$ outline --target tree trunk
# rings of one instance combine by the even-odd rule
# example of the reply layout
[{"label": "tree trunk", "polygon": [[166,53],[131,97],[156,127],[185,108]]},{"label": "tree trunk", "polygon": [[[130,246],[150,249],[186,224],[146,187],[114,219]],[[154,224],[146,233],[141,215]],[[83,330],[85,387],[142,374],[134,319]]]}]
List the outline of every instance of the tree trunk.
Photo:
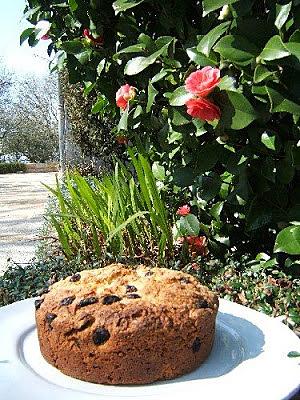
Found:
[{"label": "tree trunk", "polygon": [[62,73],[58,71],[57,77],[58,75],[58,100],[59,98],[58,105],[58,126],[59,142],[60,164],[60,168],[62,173],[64,173],[66,168],[66,145],[65,147],[66,141],[66,118],[65,105],[63,89],[61,80],[62,78]]}]

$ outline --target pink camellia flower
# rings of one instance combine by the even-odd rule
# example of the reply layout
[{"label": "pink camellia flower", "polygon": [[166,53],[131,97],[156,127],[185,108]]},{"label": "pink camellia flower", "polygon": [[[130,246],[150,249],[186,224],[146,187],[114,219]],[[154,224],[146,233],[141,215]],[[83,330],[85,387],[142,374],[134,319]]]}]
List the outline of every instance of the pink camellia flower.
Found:
[{"label": "pink camellia flower", "polygon": [[126,84],[122,86],[121,86],[119,90],[117,91],[116,96],[116,102],[117,106],[121,108],[123,110],[125,110],[128,105],[128,102],[134,98],[136,94],[135,88],[134,87],[129,85],[130,84]]},{"label": "pink camellia flower", "polygon": [[197,118],[204,121],[212,121],[216,119],[220,119],[221,113],[220,108],[210,101],[206,99],[202,98],[198,98],[190,99],[185,103],[187,107],[187,113],[194,118]]},{"label": "pink camellia flower", "polygon": [[176,213],[177,215],[184,216],[188,215],[190,212],[190,207],[188,205],[184,205],[180,207],[179,207]]},{"label": "pink camellia flower", "polygon": [[185,87],[186,91],[190,93],[201,97],[205,97],[219,84],[220,80],[220,70],[217,68],[213,68],[208,66],[192,73],[188,77],[185,82]]},{"label": "pink camellia flower", "polygon": [[103,36],[99,36],[95,38],[91,33],[89,29],[87,28],[86,27],[83,31],[83,36],[95,44],[95,45],[99,45],[99,46],[103,45],[104,41],[104,40]]}]

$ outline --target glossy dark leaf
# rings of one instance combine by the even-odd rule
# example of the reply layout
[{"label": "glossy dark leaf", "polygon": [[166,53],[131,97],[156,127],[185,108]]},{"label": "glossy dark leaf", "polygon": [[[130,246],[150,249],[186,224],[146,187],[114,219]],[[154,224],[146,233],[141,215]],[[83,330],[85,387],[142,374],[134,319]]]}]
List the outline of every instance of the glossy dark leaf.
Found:
[{"label": "glossy dark leaf", "polygon": [[169,100],[171,106],[183,106],[192,96],[190,93],[186,92],[185,88],[186,87],[182,86],[178,88],[170,95]]},{"label": "glossy dark leaf", "polygon": [[84,48],[84,47],[81,41],[79,40],[69,40],[71,41],[66,41],[61,44],[61,48],[65,51],[70,54],[76,54],[81,53]]},{"label": "glossy dark leaf", "polygon": [[159,93],[152,84],[153,83],[149,82],[148,87],[148,99],[146,109],[147,114],[150,111],[155,100],[156,95]]},{"label": "glossy dark leaf", "polygon": [[209,56],[211,49],[217,40],[225,33],[227,29],[230,24],[230,21],[229,21],[221,23],[207,33],[200,41],[197,47],[197,51],[204,54],[205,56],[209,57]]},{"label": "glossy dark leaf", "polygon": [[300,115],[300,105],[284,97],[285,96],[278,91],[273,88],[266,86],[266,90],[268,94],[270,101],[270,111],[275,113],[276,112],[286,112],[297,115]]},{"label": "glossy dark leaf", "polygon": [[280,30],[287,20],[292,6],[292,2],[289,2],[289,3],[282,5],[276,5],[277,11],[278,11],[277,16],[275,22],[275,26]]},{"label": "glossy dark leaf", "polygon": [[121,12],[123,12],[138,5],[143,2],[145,1],[143,0],[118,0],[113,3],[113,7],[116,13],[117,14]]},{"label": "glossy dark leaf", "polygon": [[237,35],[227,35],[220,39],[214,47],[214,50],[219,53],[224,59],[240,65],[246,65],[250,64],[254,57],[258,56],[258,50],[255,45],[248,41],[245,37]]},{"label": "glossy dark leaf", "polygon": [[205,13],[207,14],[224,6],[225,5],[236,3],[236,2],[240,0],[203,0],[203,8]]},{"label": "glossy dark leaf", "polygon": [[300,253],[300,228],[299,224],[294,226],[290,226],[284,229],[278,234],[276,239],[274,248],[274,252],[282,252],[293,255],[299,255]]},{"label": "glossy dark leaf", "polygon": [[236,130],[242,129],[249,125],[253,121],[257,118],[257,114],[252,105],[243,94],[236,92],[229,91],[227,92],[229,100],[233,107],[233,112],[231,126],[232,129],[238,129]]},{"label": "glossy dark leaf", "polygon": [[269,61],[286,57],[290,55],[290,53],[284,45],[280,37],[281,36],[275,35],[277,36],[274,36],[268,41],[260,55],[260,57],[264,60]]},{"label": "glossy dark leaf", "polygon": [[20,45],[22,45],[24,41],[26,41],[35,30],[35,28],[28,28],[24,30],[20,36]]}]

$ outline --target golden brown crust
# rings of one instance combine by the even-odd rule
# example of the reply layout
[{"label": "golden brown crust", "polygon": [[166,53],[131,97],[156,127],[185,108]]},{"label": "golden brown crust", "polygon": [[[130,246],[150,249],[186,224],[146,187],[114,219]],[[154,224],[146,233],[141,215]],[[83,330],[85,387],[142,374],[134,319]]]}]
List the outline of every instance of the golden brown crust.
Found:
[{"label": "golden brown crust", "polygon": [[41,351],[46,360],[66,374],[80,379],[97,383],[118,384],[142,384],[164,379],[170,379],[188,372],[200,365],[208,355],[213,344],[215,323],[218,306],[217,296],[199,283],[196,278],[184,273],[163,268],[150,269],[145,267],[129,268],[119,264],[114,264],[103,269],[87,270],[54,284],[49,292],[43,296],[42,301],[37,303],[36,320]]}]

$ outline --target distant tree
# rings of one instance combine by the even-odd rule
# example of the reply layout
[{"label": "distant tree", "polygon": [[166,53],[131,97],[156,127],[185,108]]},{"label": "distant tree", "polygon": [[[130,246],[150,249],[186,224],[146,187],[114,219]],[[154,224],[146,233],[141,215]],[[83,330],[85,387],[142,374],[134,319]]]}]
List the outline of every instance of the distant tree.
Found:
[{"label": "distant tree", "polygon": [[10,92],[11,87],[13,82],[12,75],[4,66],[2,61],[0,58],[0,141],[4,137],[7,131],[10,124],[10,119],[8,103]]},{"label": "distant tree", "polygon": [[[13,154],[17,157],[21,155],[25,155],[33,162],[44,162],[56,159],[58,158],[58,136],[57,131],[58,119],[57,110],[58,106],[57,85],[57,79],[53,75],[42,79],[38,79],[31,76],[22,77],[22,78],[10,75],[10,81],[2,74],[0,69],[0,85],[3,80],[2,90],[0,93],[0,113],[2,117],[0,118],[1,145],[0,149],[2,153]],[[5,91],[5,82],[10,82],[9,96]]]}]

